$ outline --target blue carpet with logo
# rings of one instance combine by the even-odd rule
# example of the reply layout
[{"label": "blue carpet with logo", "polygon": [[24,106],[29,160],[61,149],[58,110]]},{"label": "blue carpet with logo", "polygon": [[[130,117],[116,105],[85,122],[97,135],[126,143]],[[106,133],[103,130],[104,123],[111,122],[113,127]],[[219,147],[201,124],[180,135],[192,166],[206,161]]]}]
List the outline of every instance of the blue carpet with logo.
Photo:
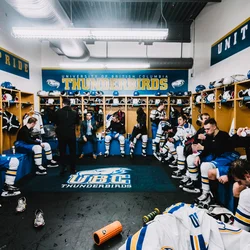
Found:
[{"label": "blue carpet with logo", "polygon": [[[177,190],[171,179],[166,171],[164,166],[151,160],[143,159],[139,158],[135,160],[122,159],[118,157],[111,157],[107,159],[101,158],[96,161],[89,157],[77,163],[77,173],[73,175],[66,173],[62,178],[59,174],[59,168],[48,169],[48,174],[45,176],[33,176],[24,182],[22,189],[35,192],[75,192],[73,191],[82,192],[172,192]],[[117,159],[119,160],[119,164],[110,164],[110,162],[118,162]]]}]

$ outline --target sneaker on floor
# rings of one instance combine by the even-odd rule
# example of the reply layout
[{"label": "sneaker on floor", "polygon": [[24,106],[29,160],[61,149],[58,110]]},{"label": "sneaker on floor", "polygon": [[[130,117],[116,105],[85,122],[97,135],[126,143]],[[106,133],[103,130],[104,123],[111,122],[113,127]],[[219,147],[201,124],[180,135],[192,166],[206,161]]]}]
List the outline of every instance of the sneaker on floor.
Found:
[{"label": "sneaker on floor", "polygon": [[52,160],[51,160],[47,166],[48,168],[52,168],[60,166],[59,165],[56,161]]},{"label": "sneaker on floor", "polygon": [[36,175],[46,175],[47,173],[46,168],[45,168],[41,165],[37,167]]},{"label": "sneaker on floor", "polygon": [[182,179],[184,174],[184,172],[183,171],[178,169],[178,170],[173,172],[171,176],[172,178],[177,179]]},{"label": "sneaker on floor", "polygon": [[18,203],[16,208],[16,212],[22,212],[26,210],[27,203],[26,202],[26,198],[24,197],[22,197],[18,199]]},{"label": "sneaker on floor", "polygon": [[189,179],[189,181],[185,183],[183,187],[183,191],[191,193],[200,193],[200,190],[197,186],[197,181],[192,181],[194,180]]},{"label": "sneaker on floor", "polygon": [[161,158],[160,153],[156,152],[153,153],[153,154],[155,158],[159,161],[161,161]]},{"label": "sneaker on floor", "polygon": [[37,209],[35,212],[34,227],[36,228],[41,227],[45,225],[44,214],[42,210],[41,209]]},{"label": "sneaker on floor", "polygon": [[181,180],[180,180],[179,184],[179,188],[183,188],[183,187],[190,179],[190,177],[186,176],[185,174]]},{"label": "sneaker on floor", "polygon": [[18,189],[20,188],[15,187],[15,186],[4,183],[4,187],[3,187],[1,196],[3,197],[16,196],[21,194],[20,190]]}]

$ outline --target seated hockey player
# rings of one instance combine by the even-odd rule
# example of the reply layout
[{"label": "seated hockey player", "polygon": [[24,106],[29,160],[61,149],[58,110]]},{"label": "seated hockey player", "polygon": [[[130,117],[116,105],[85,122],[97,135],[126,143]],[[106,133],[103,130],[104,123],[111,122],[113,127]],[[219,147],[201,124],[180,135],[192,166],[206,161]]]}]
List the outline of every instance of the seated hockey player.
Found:
[{"label": "seated hockey player", "polygon": [[122,125],[117,115],[113,115],[112,120],[108,128],[107,129],[107,133],[105,137],[105,152],[104,157],[108,157],[109,156],[110,144],[111,140],[114,139],[118,140],[120,144],[120,148],[121,156],[124,157],[125,157],[125,151],[124,149],[125,139],[122,133],[123,131],[124,133],[123,123]]},{"label": "seated hockey player", "polygon": [[158,106],[156,110],[151,110],[150,115],[151,124],[152,138],[152,145],[153,155],[156,156],[159,151],[159,144],[156,144],[157,140],[160,142],[160,141],[158,138],[156,141],[157,133],[161,134],[157,137],[161,137],[162,133],[162,131],[160,131],[158,132],[159,125],[160,127],[164,126],[164,123],[167,119],[165,108],[165,105],[163,101],[161,101],[157,104]]},{"label": "seated hockey player", "polygon": [[20,188],[15,187],[14,184],[16,177],[17,171],[19,164],[19,160],[15,157],[9,156],[5,156],[1,155],[0,158],[0,170],[2,171],[6,171],[5,176],[5,182],[3,187],[1,196],[6,197],[11,196],[15,196],[20,194],[21,193],[19,189]]},{"label": "seated hockey player", "polygon": [[[229,171],[229,176],[233,177],[236,182],[234,184],[238,184],[239,200],[237,208],[235,213],[234,224],[236,226],[247,231],[250,231],[250,198],[249,200],[250,194],[250,162],[246,160],[240,159],[238,159],[231,164]],[[235,194],[235,189],[234,192]]]},{"label": "seated hockey player", "polygon": [[153,221],[150,221],[133,235],[129,236],[125,243],[118,250],[133,250],[137,249],[144,250],[182,250],[197,249],[208,250],[206,249],[215,250],[250,250],[250,233],[235,226],[230,225],[215,219],[207,214],[204,209],[201,209],[193,205],[182,203],[177,203],[168,208],[161,214],[156,216]]},{"label": "seated hockey player", "polygon": [[26,153],[33,152],[34,154],[34,159],[37,170],[36,171],[36,175],[46,175],[47,173],[47,169],[43,166],[42,165],[42,150],[44,149],[47,161],[47,167],[58,167],[58,166],[57,162],[52,159],[52,153],[51,149],[50,144],[46,142],[42,142],[41,140],[35,139],[31,136],[31,132],[33,128],[36,124],[37,120],[35,117],[30,117],[32,118],[29,118],[26,125],[25,125],[19,130],[17,135],[17,139],[15,143],[16,151],[22,153]]},{"label": "seated hockey player", "polygon": [[141,138],[142,140],[142,156],[146,156],[146,152],[148,137],[147,133],[146,118],[146,114],[141,106],[137,110],[137,124],[134,126],[130,140],[130,156],[132,159],[134,152],[134,150],[137,140]]},{"label": "seated hockey player", "polygon": [[[193,170],[198,170],[200,164],[201,180],[201,184],[202,194],[194,201],[198,204],[203,205],[209,205],[213,201],[213,197],[216,193],[217,189],[218,180],[224,184],[227,180],[227,175],[230,164],[235,160],[239,158],[239,153],[235,151],[233,146],[230,141],[229,133],[219,130],[216,122],[213,117],[204,122],[204,129],[206,133],[206,137],[202,145],[199,142],[196,147],[197,151],[202,152],[194,158],[193,166]],[[191,192],[191,190],[198,187],[199,183],[196,181],[189,187],[183,188],[184,191]],[[212,192],[211,194],[210,189]]]},{"label": "seated hockey player", "polygon": [[[185,163],[186,159],[184,155],[184,150],[185,142],[189,139],[193,137],[195,135],[196,131],[192,124],[188,123],[185,115],[179,115],[178,120],[178,124],[177,131],[173,138],[170,138],[169,141],[174,143],[176,148],[177,156],[177,164],[178,170],[177,170],[173,172],[171,177],[174,178],[178,179],[182,179],[182,178],[186,171],[185,168]],[[176,167],[174,166],[169,166],[172,167]]]},{"label": "seated hockey player", "polygon": [[[200,170],[193,166],[193,165],[195,157],[201,153],[197,151],[196,147],[199,142],[202,145],[206,137],[206,133],[204,127],[204,122],[210,118],[209,114],[207,113],[204,113],[200,114],[196,122],[200,127],[200,128],[194,136],[193,139],[194,139],[192,144],[187,146],[185,146],[187,167],[187,171],[186,173],[180,181],[179,186],[181,188],[185,187],[187,192],[197,193],[201,191],[200,190],[194,187],[190,189],[188,188],[194,186],[194,181],[195,183],[198,179],[199,171]],[[186,147],[190,147],[187,150]],[[192,151],[190,152],[186,152],[190,150]]]},{"label": "seated hockey player", "polygon": [[175,135],[174,130],[169,121],[165,122],[165,126],[163,127],[162,128],[163,132],[162,139],[164,136],[165,140],[164,143],[160,147],[160,154],[158,158],[162,163],[173,164],[175,165],[177,160],[177,156],[175,147],[173,143],[168,140],[173,137]]}]

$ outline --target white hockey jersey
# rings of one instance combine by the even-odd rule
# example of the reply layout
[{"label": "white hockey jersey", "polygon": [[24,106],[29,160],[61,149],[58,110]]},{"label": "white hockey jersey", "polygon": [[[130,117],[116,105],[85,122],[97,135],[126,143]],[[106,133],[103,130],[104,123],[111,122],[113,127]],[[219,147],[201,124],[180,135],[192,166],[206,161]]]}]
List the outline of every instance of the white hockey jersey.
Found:
[{"label": "white hockey jersey", "polygon": [[188,123],[183,126],[179,126],[177,127],[177,131],[174,137],[173,137],[175,141],[181,141],[184,146],[185,141],[187,140],[187,136],[188,134],[192,136],[196,134],[197,131],[195,129],[192,124]]},{"label": "white hockey jersey", "polygon": [[127,239],[124,245],[119,248],[119,250],[237,250],[250,250],[250,234],[245,231],[215,220],[215,219],[207,215],[205,211],[194,206],[183,203],[178,203],[171,206],[161,215],[156,216],[154,220],[148,223],[135,234]]}]

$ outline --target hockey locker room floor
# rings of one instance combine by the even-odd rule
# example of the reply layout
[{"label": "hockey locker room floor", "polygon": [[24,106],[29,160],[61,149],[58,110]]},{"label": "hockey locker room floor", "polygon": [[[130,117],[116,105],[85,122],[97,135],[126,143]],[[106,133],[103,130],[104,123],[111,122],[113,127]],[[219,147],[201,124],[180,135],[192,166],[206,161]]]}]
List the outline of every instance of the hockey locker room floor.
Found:
[{"label": "hockey locker room floor", "polygon": [[[140,229],[143,224],[142,217],[157,208],[162,211],[171,204],[181,201],[191,203],[197,195],[185,193],[178,188],[178,181],[170,177],[172,170],[159,162],[151,156],[147,157],[137,156],[131,160],[127,155],[125,159],[118,156],[111,156],[107,158],[100,157],[96,160],[86,156],[78,161],[77,168],[78,173],[72,176],[68,173],[63,176],[59,176],[59,168],[48,169],[48,176],[37,176],[31,175],[16,184],[21,188],[22,194],[15,197],[1,198],[0,219],[0,250],[81,250],[109,250],[118,249],[125,241],[127,237]],[[98,246],[94,243],[92,234],[99,229],[117,220],[121,222],[123,230],[121,234]],[[35,209],[43,209],[46,226],[37,230],[33,225]],[[27,209],[22,213],[16,213],[17,199],[23,196],[27,199]],[[111,181],[116,184],[107,184]],[[87,178],[79,178],[83,175]]]}]

